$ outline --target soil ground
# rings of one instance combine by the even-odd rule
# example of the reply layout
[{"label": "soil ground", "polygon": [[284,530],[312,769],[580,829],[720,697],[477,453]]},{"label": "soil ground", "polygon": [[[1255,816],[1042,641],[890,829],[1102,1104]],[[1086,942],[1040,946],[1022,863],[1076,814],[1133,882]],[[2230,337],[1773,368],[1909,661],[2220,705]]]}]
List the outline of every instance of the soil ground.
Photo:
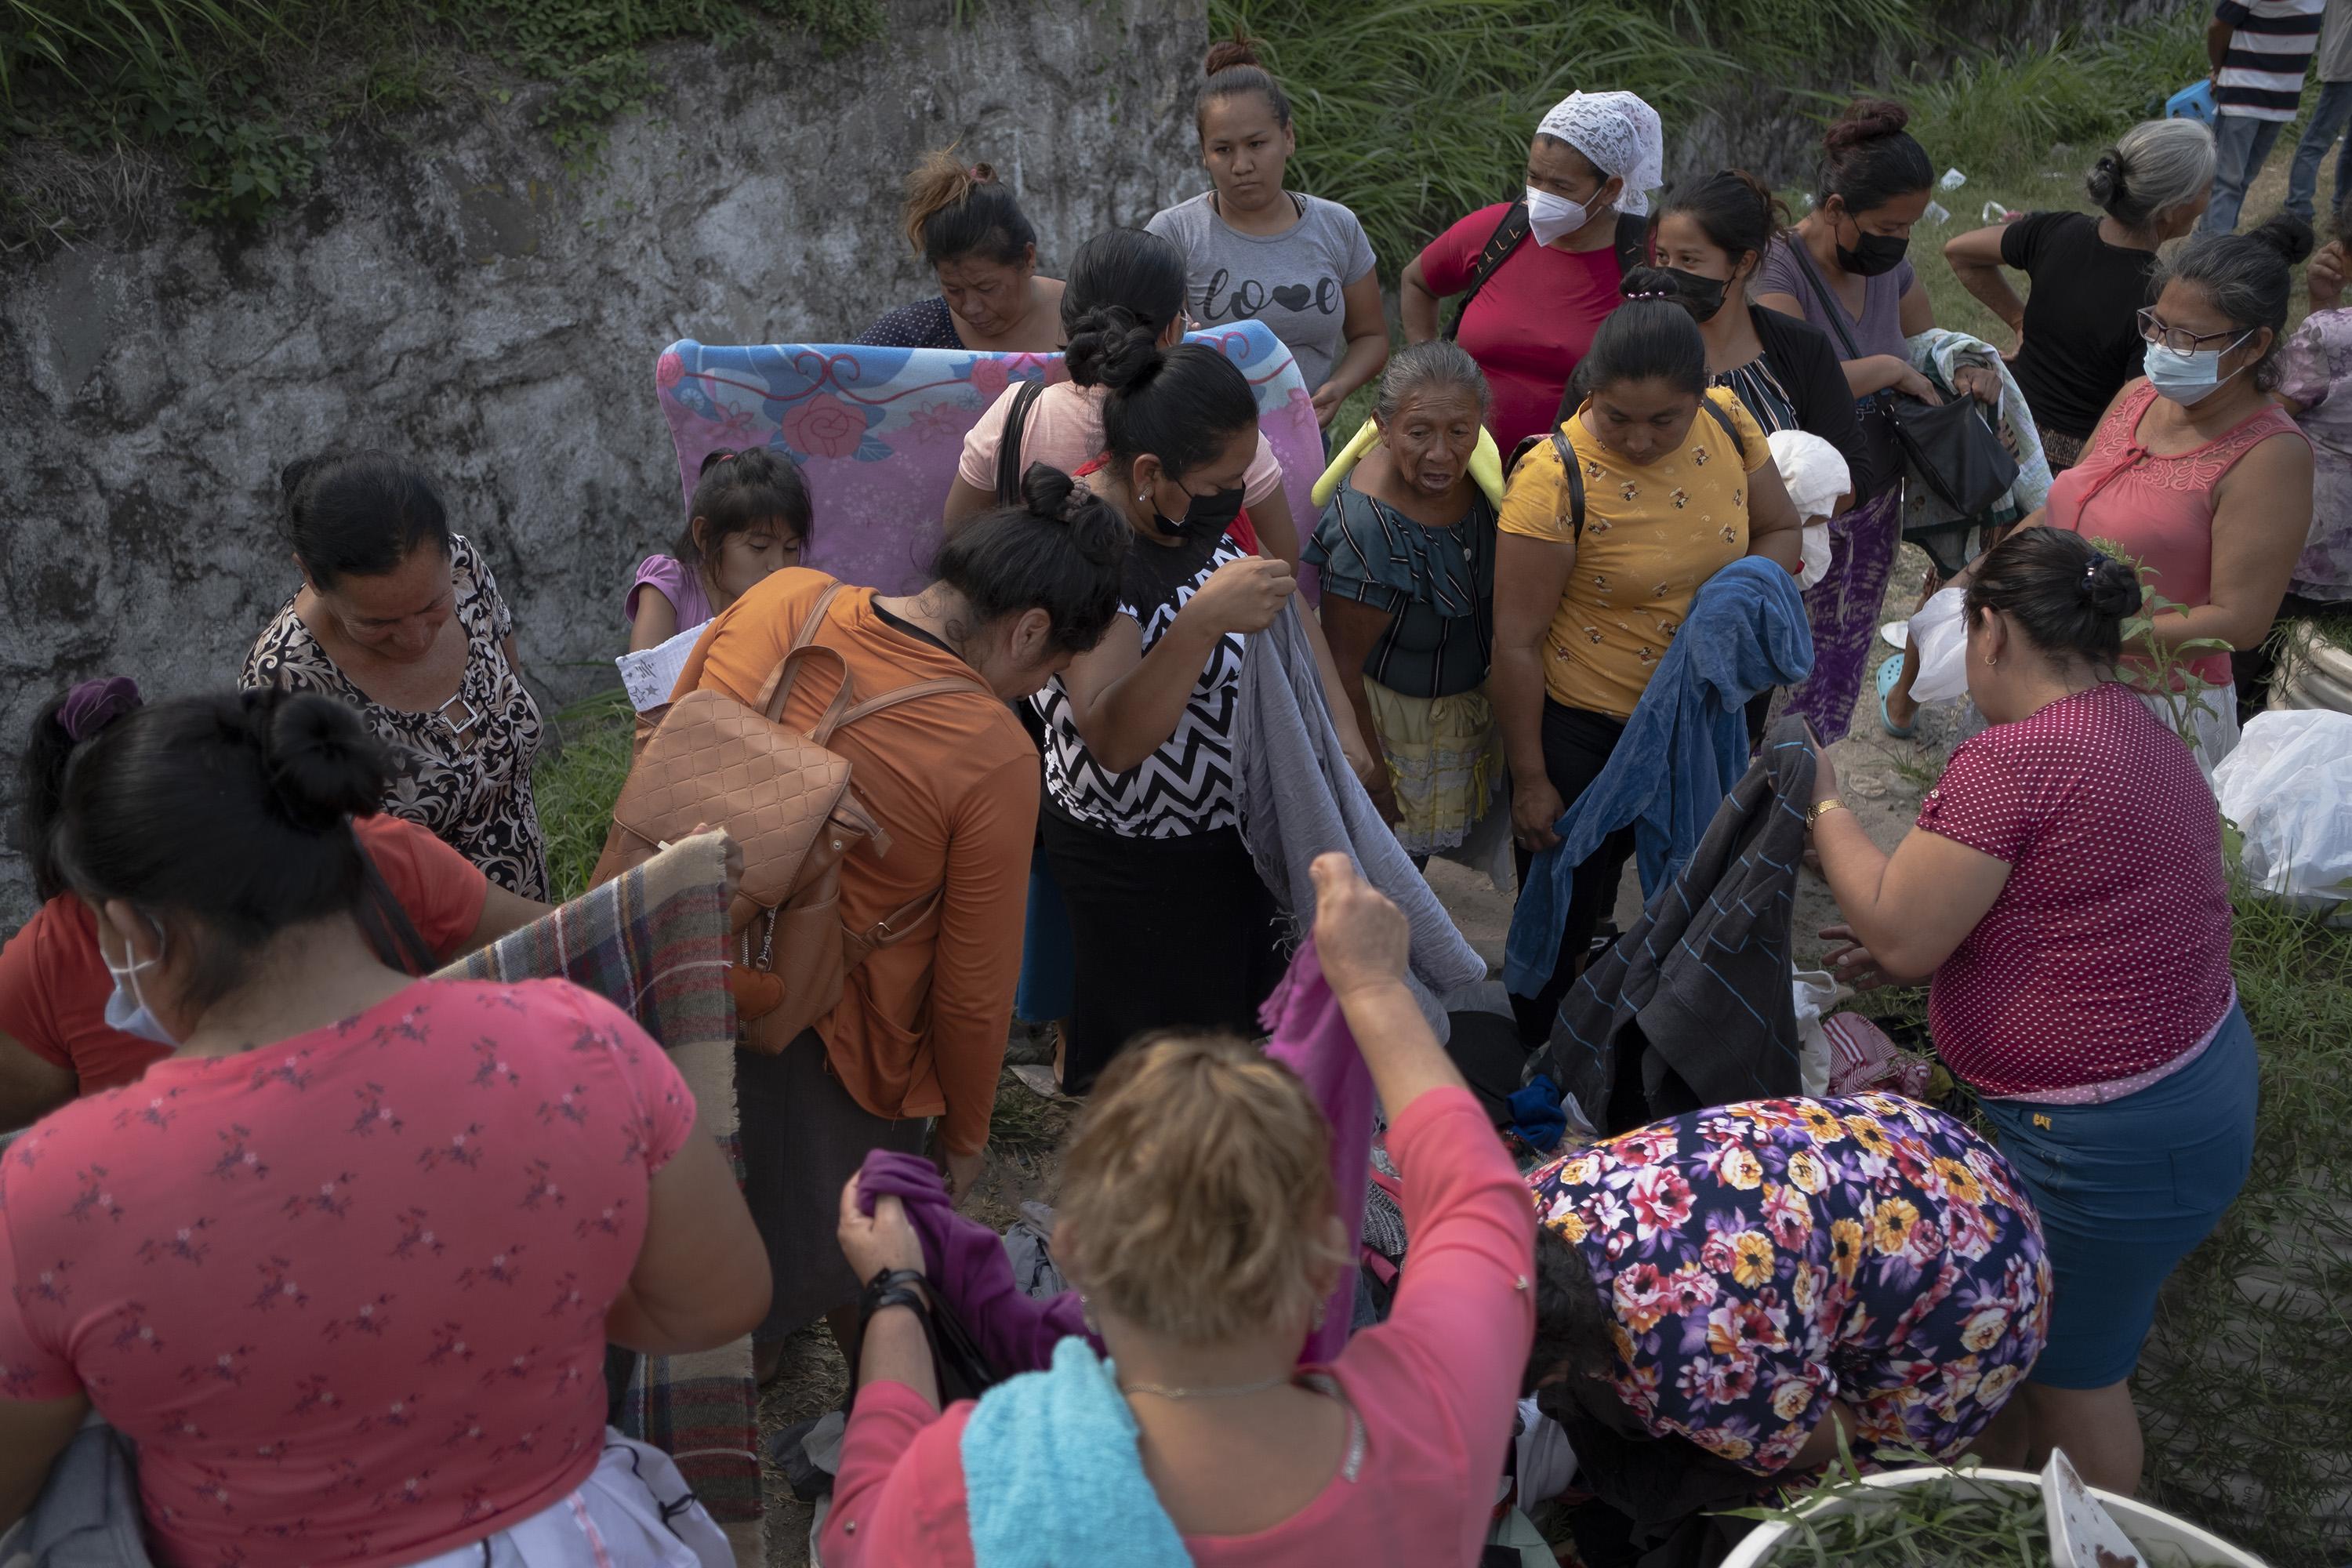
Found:
[{"label": "soil ground", "polygon": [[[1865,681],[1851,730],[1832,750],[1843,797],[1881,846],[1891,849],[1909,827],[1923,793],[1941,773],[1959,718],[1950,706],[1922,710],[1914,740],[1887,737],[1879,724],[1874,689]],[[969,1212],[1001,1229],[1013,1223],[1025,1200],[1054,1201],[1059,1169],[1059,1140],[1070,1119],[1066,1109],[1038,1100],[1008,1075],[1002,1089],[988,1167]],[[845,1371],[828,1331],[819,1324],[790,1341],[782,1373],[761,1398],[762,1432],[769,1434],[838,1405],[845,1390]],[[1513,900],[1495,890],[1484,877],[1448,862],[1433,862],[1428,878],[1465,936],[1498,975]],[[765,1568],[803,1568],[809,1561],[810,1506],[796,1500],[772,1466],[768,1470]],[[1809,871],[1800,882],[1795,925],[1797,966],[1812,968],[1824,947],[1817,933],[1838,918],[1825,886]],[[1914,608],[1926,562],[1908,545],[1892,578],[1881,621],[1903,619]],[[1643,903],[1637,880],[1629,866],[1616,911],[1621,927],[1638,915]]]}]

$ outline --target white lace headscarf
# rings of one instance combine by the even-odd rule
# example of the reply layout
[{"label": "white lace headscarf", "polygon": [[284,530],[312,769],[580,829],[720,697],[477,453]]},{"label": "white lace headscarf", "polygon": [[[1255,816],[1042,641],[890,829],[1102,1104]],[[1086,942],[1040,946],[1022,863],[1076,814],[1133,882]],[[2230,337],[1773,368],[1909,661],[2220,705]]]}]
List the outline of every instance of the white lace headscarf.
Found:
[{"label": "white lace headscarf", "polygon": [[1618,211],[1639,217],[1650,211],[1646,192],[1663,184],[1663,128],[1659,114],[1634,93],[1614,90],[1593,93],[1572,92],[1544,115],[1538,132],[1572,146],[1606,176],[1622,178],[1624,186],[1614,205]]}]

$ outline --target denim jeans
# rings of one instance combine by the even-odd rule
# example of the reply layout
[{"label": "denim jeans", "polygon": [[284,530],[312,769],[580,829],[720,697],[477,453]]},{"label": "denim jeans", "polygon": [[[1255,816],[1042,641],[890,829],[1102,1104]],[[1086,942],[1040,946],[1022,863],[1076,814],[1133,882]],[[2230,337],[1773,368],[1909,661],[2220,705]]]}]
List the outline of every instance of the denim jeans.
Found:
[{"label": "denim jeans", "polygon": [[2234,232],[2244,196],[2276,142],[2285,122],[2223,112],[2214,122],[2217,159],[2211,204],[2199,228],[2200,234]]},{"label": "denim jeans", "polygon": [[[2291,169],[2285,210],[2309,223],[2315,223],[2315,204],[2318,168],[2329,147],[2336,142],[2352,118],[2352,81],[2324,81],[2309,123],[2297,146]],[[2339,156],[2335,174],[2333,202],[2339,206],[2352,189],[2352,157]]]}]

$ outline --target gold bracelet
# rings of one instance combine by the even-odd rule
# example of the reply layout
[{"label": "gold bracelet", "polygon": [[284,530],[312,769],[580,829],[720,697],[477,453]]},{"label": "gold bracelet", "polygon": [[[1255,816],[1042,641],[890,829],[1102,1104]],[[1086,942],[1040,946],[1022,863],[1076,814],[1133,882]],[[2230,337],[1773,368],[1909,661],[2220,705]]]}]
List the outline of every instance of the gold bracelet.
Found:
[{"label": "gold bracelet", "polygon": [[1832,812],[1847,809],[1842,800],[1832,797],[1813,803],[1807,815],[1806,823],[1809,829],[1817,825],[1822,817]]}]

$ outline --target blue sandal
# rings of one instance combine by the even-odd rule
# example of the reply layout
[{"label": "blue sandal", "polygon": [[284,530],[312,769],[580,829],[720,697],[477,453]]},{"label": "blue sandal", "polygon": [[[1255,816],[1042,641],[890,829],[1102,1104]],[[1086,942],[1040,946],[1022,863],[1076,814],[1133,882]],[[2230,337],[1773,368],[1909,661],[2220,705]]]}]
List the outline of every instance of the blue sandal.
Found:
[{"label": "blue sandal", "polygon": [[1882,662],[1876,672],[1875,680],[1882,727],[1889,736],[1898,739],[1911,739],[1915,732],[1916,724],[1898,726],[1888,717],[1887,700],[1895,686],[1900,683],[1905,654],[1898,651]]}]

